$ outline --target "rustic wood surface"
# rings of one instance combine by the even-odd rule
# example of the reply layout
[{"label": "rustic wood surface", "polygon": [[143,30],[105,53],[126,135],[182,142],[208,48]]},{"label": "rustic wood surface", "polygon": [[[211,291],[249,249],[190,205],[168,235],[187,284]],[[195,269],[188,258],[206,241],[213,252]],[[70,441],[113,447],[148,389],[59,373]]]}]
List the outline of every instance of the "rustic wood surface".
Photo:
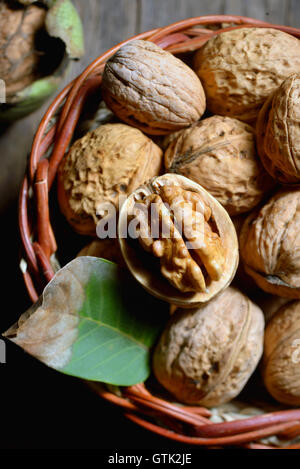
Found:
[{"label": "rustic wood surface", "polygon": [[[5,426],[0,442],[0,447],[18,448],[23,447],[62,448],[77,447],[119,448],[168,448],[172,444],[153,436],[125,420],[115,408],[108,406],[83,388],[83,385],[48,369],[22,352],[11,344],[7,343],[7,365],[0,365],[2,389],[2,409],[7,407],[7,419],[3,418]],[[233,14],[249,16],[275,23],[300,27],[300,0],[74,0],[82,18],[85,32],[86,56],[79,62],[74,64],[65,83],[80,73],[90,62],[107,49],[124,39],[143,31],[189,17],[210,14]],[[0,130],[0,202],[2,249],[4,253],[2,271],[5,275],[6,291],[1,299],[6,297],[9,303],[7,307],[2,306],[1,331],[5,330],[23,311],[29,304],[18,270],[18,237],[16,204],[20,183],[25,170],[27,157],[36,128],[48,104],[43,108],[8,128]],[[92,417],[98,422],[99,431],[95,433],[87,432],[85,427],[90,424]]]}]

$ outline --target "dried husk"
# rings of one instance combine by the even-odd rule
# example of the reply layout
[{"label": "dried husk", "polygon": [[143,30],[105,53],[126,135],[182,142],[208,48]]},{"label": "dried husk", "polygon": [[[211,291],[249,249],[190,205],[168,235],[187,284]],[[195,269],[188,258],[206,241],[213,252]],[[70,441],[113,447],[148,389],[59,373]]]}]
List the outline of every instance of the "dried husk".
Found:
[{"label": "dried husk", "polygon": [[103,75],[102,88],[103,98],[109,108],[123,121],[149,134],[167,134],[190,125],[200,119],[205,109],[205,95],[200,81],[192,69],[168,52],[148,41],[134,40],[120,48],[117,52],[107,63]]},{"label": "dried husk", "polygon": [[300,301],[294,301],[282,307],[273,317],[266,329],[265,336],[264,354],[263,363],[263,376],[265,385],[272,396],[277,400],[282,403],[294,406],[300,406]]},{"label": "dried husk", "polygon": [[258,112],[269,95],[273,93],[287,77],[293,73],[300,72],[300,40],[284,32],[270,28],[241,28],[235,30],[224,32],[212,38],[196,53],[194,68],[202,82],[206,96],[208,109],[214,114],[224,115],[234,117],[247,122],[252,122],[257,118]]},{"label": "dried husk", "polygon": [[263,351],[263,343],[264,321],[262,311],[245,296],[236,289],[229,287],[210,302],[192,310],[177,310],[166,327],[154,352],[153,363],[154,373],[159,382],[179,400],[184,403],[201,405],[212,407],[228,402],[239,394],[255,369]]},{"label": "dried husk", "polygon": [[[191,308],[208,301],[227,287],[234,277],[237,267],[239,258],[238,249],[238,243],[235,228],[228,214],[215,198],[212,197],[204,188],[187,178],[180,175],[170,174],[165,175],[155,178],[139,188],[127,198],[121,209],[119,219],[118,229],[121,251],[128,268],[139,283],[154,296],[175,305],[187,308]],[[153,193],[153,185],[161,185],[178,184],[182,189],[194,192],[201,195],[204,204],[210,208],[212,215],[211,219],[214,225],[214,230],[220,237],[225,254],[224,265],[221,277],[217,280],[209,279],[205,291],[189,292],[180,291],[169,283],[162,275],[159,268],[159,262],[147,252],[140,248],[137,240],[128,239],[127,235],[129,215],[131,212],[137,198]]]},{"label": "dried husk", "polygon": [[252,277],[260,288],[269,293],[282,297],[298,299],[300,295],[300,234],[299,230],[300,218],[300,190],[281,191],[274,196],[259,210],[254,211],[246,220],[240,233],[240,249],[246,272]]},{"label": "dried husk", "polygon": [[259,154],[265,169],[276,179],[281,183],[286,184],[300,184],[300,80],[300,73],[292,75],[286,79],[274,94],[267,100],[259,114],[257,122],[257,142]]},{"label": "dried husk", "polygon": [[61,164],[58,173],[58,198],[61,210],[75,231],[81,234],[96,236],[96,226],[103,216],[102,211],[107,209],[107,204],[112,204],[118,213],[119,202],[147,180],[159,174],[162,166],[162,150],[140,131],[124,124],[104,124],[75,142]]},{"label": "dried husk", "polygon": [[13,97],[15,93],[25,88],[36,80],[38,73],[38,67],[40,59],[40,55],[37,51],[35,45],[35,40],[36,34],[44,25],[46,14],[45,9],[35,5],[31,5],[26,8],[14,8],[5,1],[0,2],[0,45],[1,49],[0,60],[0,78],[6,82],[6,99],[9,101]]},{"label": "dried husk", "polygon": [[257,155],[254,129],[249,125],[232,118],[220,116],[213,116],[198,122],[189,128],[180,132],[170,143],[165,153],[165,166],[167,171],[186,176],[201,185],[217,199],[226,209],[231,216],[237,215],[251,210],[259,203],[267,191],[275,184],[264,170]]}]

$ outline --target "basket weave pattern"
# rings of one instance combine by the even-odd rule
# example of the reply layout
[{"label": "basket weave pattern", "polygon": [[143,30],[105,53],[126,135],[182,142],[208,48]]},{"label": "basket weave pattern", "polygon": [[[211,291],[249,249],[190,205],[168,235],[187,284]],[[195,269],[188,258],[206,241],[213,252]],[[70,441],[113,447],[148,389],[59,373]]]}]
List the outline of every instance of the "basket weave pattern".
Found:
[{"label": "basket weave pattern", "polygon": [[[55,275],[49,258],[57,249],[55,238],[51,227],[49,209],[49,192],[54,181],[58,167],[71,141],[84,105],[89,95],[99,89],[105,62],[122,46],[133,39],[146,39],[175,54],[191,52],[202,46],[209,38],[222,32],[242,27],[269,27],[276,28],[300,38],[300,30],[296,28],[274,25],[253,19],[239,16],[205,16],[183,20],[172,25],[140,34],[115,46],[100,56],[77,78],[64,89],[53,102],[41,121],[34,140],[27,173],[22,184],[19,205],[19,222],[23,253],[27,266],[23,271],[24,280],[31,300],[35,302],[45,286]],[[275,448],[275,446],[259,444],[258,440],[273,435],[278,435],[282,438],[292,439],[300,434],[300,409],[280,411],[224,423],[211,423],[209,410],[201,407],[179,406],[154,396],[142,384],[122,389],[122,397],[94,384],[95,389],[101,397],[121,407],[129,419],[153,432],[179,442],[192,445],[220,447],[235,445],[250,448]],[[300,444],[285,446],[290,449],[300,449]],[[52,146],[51,156],[46,160],[45,155]],[[203,27],[209,25],[215,25],[211,30]]]}]

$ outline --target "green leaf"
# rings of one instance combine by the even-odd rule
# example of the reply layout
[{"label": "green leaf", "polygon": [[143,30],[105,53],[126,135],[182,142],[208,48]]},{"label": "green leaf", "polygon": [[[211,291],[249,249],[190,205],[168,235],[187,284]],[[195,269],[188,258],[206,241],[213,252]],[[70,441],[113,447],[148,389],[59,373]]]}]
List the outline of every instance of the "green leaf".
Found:
[{"label": "green leaf", "polygon": [[145,381],[150,373],[150,357],[151,349],[159,335],[168,317],[167,305],[153,298],[114,264],[99,258],[81,257],[74,260],[59,271],[45,289],[42,296],[37,303],[19,319],[18,323],[11,327],[4,335],[28,352],[49,366],[70,375],[90,380],[103,382],[121,386],[128,386]]},{"label": "green leaf", "polygon": [[51,36],[59,38],[66,44],[66,51],[71,59],[77,59],[84,55],[84,48],[83,27],[78,12],[70,0],[54,0],[46,16],[46,27],[49,34]]}]

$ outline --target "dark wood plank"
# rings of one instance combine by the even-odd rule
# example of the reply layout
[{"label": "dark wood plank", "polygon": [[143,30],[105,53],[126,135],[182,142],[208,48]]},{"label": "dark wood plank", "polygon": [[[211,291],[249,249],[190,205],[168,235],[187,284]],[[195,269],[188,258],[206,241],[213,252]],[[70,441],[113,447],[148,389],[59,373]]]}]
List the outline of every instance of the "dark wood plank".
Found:
[{"label": "dark wood plank", "polygon": [[178,0],[140,0],[141,9],[139,27],[140,30],[148,30],[156,27],[160,27],[186,18],[203,15],[218,14],[216,13],[223,14],[223,0],[184,0],[186,1]]}]

